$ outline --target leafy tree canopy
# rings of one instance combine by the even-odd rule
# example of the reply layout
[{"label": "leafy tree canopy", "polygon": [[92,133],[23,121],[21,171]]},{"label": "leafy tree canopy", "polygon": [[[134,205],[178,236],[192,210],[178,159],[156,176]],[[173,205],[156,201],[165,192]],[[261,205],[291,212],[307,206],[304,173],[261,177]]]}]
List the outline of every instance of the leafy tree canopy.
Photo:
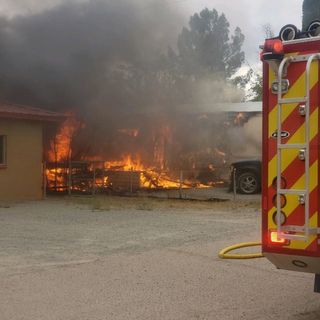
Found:
[{"label": "leafy tree canopy", "polygon": [[213,73],[224,79],[231,77],[241,66],[244,61],[244,53],[241,49],[245,38],[238,26],[235,30],[234,34],[230,36],[229,23],[224,14],[220,14],[214,9],[210,10],[206,8],[199,13],[194,14],[190,19],[189,28],[184,27],[178,38],[177,45],[182,71],[186,75],[191,75],[197,78]]},{"label": "leafy tree canopy", "polygon": [[251,67],[249,67],[249,70],[244,75],[233,78],[233,83],[238,87],[243,90],[245,90],[247,94],[246,93],[245,100],[248,101],[261,101],[262,99],[263,90],[262,75],[261,73],[256,71]]}]

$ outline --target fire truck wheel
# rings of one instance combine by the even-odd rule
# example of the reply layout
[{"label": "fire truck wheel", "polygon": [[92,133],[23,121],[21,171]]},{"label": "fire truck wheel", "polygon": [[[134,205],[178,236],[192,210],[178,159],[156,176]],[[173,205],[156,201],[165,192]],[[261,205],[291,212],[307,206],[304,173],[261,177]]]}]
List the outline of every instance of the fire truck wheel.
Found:
[{"label": "fire truck wheel", "polygon": [[259,184],[257,175],[253,172],[247,172],[239,175],[238,180],[238,189],[239,193],[246,194],[253,194],[258,192],[259,188]]}]

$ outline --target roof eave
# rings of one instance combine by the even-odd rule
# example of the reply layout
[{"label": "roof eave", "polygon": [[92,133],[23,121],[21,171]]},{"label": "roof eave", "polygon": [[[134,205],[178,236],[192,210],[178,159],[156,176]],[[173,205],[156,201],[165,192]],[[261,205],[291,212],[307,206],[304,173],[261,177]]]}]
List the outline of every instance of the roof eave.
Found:
[{"label": "roof eave", "polygon": [[46,116],[38,115],[10,113],[6,112],[0,112],[0,118],[5,119],[10,119],[29,120],[35,121],[54,122],[59,122],[64,120],[67,116],[61,114],[57,115],[50,115]]}]

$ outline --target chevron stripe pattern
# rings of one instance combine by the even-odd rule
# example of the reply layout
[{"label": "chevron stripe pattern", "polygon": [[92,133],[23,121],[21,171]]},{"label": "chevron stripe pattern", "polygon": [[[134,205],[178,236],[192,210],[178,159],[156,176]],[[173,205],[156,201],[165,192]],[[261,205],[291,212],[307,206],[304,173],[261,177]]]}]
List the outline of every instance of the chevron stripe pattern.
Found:
[{"label": "chevron stripe pattern", "polygon": [[[310,138],[309,142],[310,146],[310,165],[309,169],[310,177],[310,217],[309,224],[311,228],[318,228],[318,211],[319,203],[318,197],[319,191],[318,186],[319,122],[318,98],[319,84],[319,63],[316,59],[311,65],[310,84],[310,129],[309,127]],[[277,95],[271,92],[272,81],[276,80],[273,72],[270,68],[269,73],[268,129],[267,154],[268,159],[267,178],[268,185],[267,192],[267,197],[268,231],[271,232],[277,228],[273,220],[273,216],[276,211],[276,205],[274,200],[276,193],[275,181],[277,174],[277,139],[273,136],[277,129]],[[298,157],[299,150],[295,149],[283,149],[281,159],[281,174],[286,184],[285,189],[305,189],[305,162]],[[301,144],[305,143],[305,117],[301,116],[299,112],[299,104],[287,104],[282,106],[282,115],[281,120],[282,126],[282,130],[286,132],[288,136],[281,139],[283,144]],[[284,95],[284,99],[302,97],[306,95],[305,81],[306,73],[306,62],[299,62],[290,65],[285,78],[289,80],[289,91]],[[305,210],[304,205],[299,203],[298,195],[288,194],[282,211],[287,217],[285,225],[304,226],[304,214]],[[308,241],[292,240],[282,249],[299,250],[303,250],[311,255],[317,250],[318,244],[318,239],[316,235],[310,235]]]}]

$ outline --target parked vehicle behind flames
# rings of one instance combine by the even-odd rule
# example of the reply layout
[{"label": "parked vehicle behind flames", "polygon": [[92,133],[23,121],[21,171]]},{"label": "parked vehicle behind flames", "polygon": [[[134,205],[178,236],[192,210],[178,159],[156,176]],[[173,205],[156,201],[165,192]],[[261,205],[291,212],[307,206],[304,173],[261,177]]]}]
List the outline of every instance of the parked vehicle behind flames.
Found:
[{"label": "parked vehicle behind flames", "polygon": [[253,194],[261,192],[261,161],[257,159],[252,159],[250,160],[245,160],[233,162],[230,167],[230,191],[234,189],[234,180],[236,185],[236,191],[242,194]]}]

